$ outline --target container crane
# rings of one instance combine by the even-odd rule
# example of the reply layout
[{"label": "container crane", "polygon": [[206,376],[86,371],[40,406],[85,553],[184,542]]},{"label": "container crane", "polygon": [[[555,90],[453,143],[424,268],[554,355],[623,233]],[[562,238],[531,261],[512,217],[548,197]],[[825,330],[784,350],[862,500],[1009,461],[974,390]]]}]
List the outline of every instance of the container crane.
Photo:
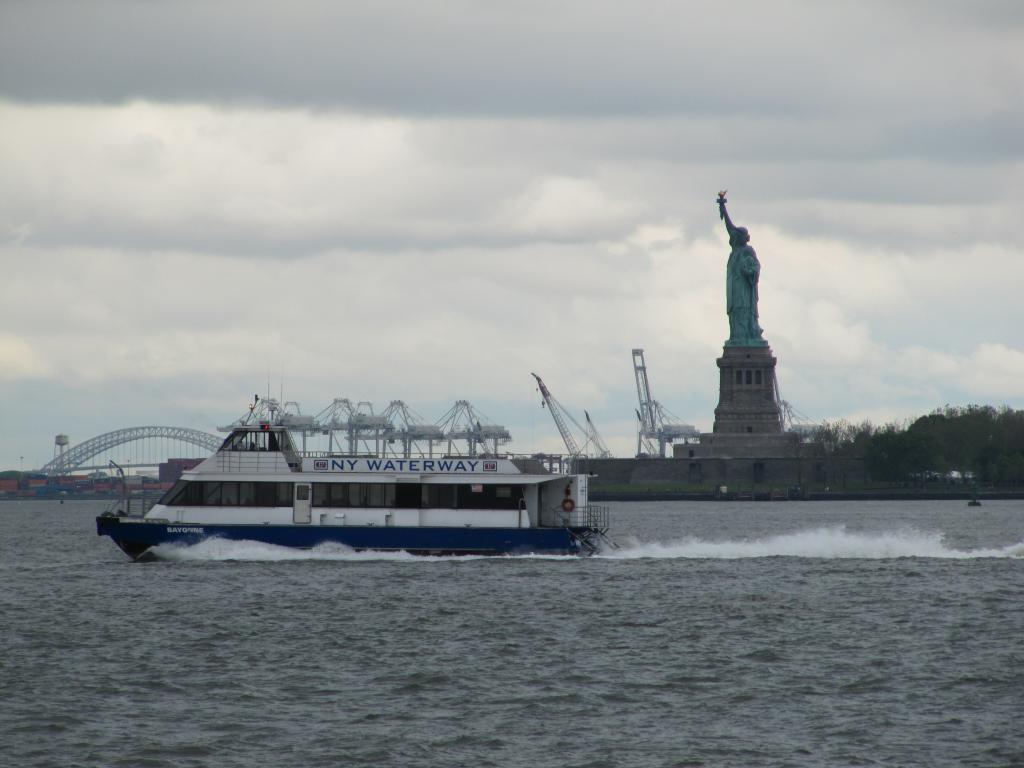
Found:
[{"label": "container crane", "polygon": [[642,455],[664,457],[666,446],[671,444],[677,439],[689,439],[699,437],[699,432],[694,426],[682,423],[659,402],[652,398],[643,349],[632,349],[634,370],[637,386],[639,405],[638,414],[637,457]]},{"label": "container crane", "polygon": [[[418,449],[418,455],[434,457],[434,444],[443,442],[445,436],[443,430],[434,424],[430,424],[421,416],[401,400],[393,400],[383,413],[392,426],[385,436],[388,444],[397,441],[401,443],[401,457],[410,458],[414,455],[414,449]],[[428,445],[425,453],[421,446],[422,441]]]},{"label": "container crane", "polygon": [[[553,397],[541,378],[536,373],[530,373],[536,380],[546,406],[551,414],[571,458],[577,458],[583,456],[591,458],[590,447],[595,446],[594,454],[596,458],[608,458],[613,456],[601,439],[588,414],[585,412],[588,427],[584,427]],[[567,421],[572,423],[587,438],[582,451],[577,442]]]},{"label": "container crane", "polygon": [[496,457],[499,453],[499,446],[511,442],[512,438],[506,427],[492,423],[484,414],[476,410],[467,400],[458,400],[435,424],[442,432],[448,447],[448,453],[452,454],[456,443],[465,441],[468,456],[477,456],[477,445],[482,446],[486,453]]},{"label": "container crane", "polygon": [[374,414],[372,404],[365,400],[354,405],[348,398],[334,398],[332,403],[318,413],[314,419],[314,430],[328,436],[328,451],[335,452],[335,431],[341,431],[347,434],[347,450],[350,455],[359,455],[362,443],[362,453],[370,455],[381,455],[381,446],[385,433],[391,426],[388,418],[382,415]]},{"label": "container crane", "polygon": [[568,415],[552,396],[541,378],[536,373],[530,373],[536,380],[544,402],[555,423],[570,456],[575,457],[580,456],[580,449],[567,424],[565,418]]},{"label": "container crane", "polygon": [[790,402],[781,398],[777,375],[773,372],[774,397],[780,413],[780,422],[784,432],[792,432],[800,435],[802,439],[809,439],[820,425],[812,423],[807,416],[796,409]]}]

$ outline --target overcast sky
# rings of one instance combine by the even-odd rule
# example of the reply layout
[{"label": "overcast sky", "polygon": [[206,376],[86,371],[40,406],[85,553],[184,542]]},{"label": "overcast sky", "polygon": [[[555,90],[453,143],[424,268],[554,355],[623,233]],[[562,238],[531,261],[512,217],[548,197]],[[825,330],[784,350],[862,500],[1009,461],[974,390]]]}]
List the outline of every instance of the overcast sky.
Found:
[{"label": "overcast sky", "polygon": [[17,2],[2,0],[0,15],[0,469],[38,466],[52,457],[54,434],[65,431],[73,444],[113,429],[151,423],[212,429],[242,414],[253,392],[279,391],[313,415],[337,396],[384,406],[400,398],[433,422],[461,398],[511,430],[519,453],[562,447],[529,373],[534,370],[579,420],[585,407],[618,456],[635,451],[635,391],[630,349],[644,347],[654,396],[683,420],[710,431],[717,398],[717,358],[728,333],[724,289],[728,242],[714,200],[727,187],[733,221],[748,228],[762,265],[759,318],[777,358],[781,395],[810,420],[902,420],[950,403],[1024,406],[1024,4],[1018,2],[511,2]]}]

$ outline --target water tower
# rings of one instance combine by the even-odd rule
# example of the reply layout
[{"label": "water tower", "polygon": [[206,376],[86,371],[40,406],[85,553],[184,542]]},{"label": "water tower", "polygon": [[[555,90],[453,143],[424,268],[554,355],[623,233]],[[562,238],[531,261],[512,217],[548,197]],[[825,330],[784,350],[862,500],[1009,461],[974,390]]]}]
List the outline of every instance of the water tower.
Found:
[{"label": "water tower", "polygon": [[65,434],[56,434],[54,444],[54,458],[57,462],[57,474],[64,474],[65,468],[63,458],[69,444],[69,437]]}]

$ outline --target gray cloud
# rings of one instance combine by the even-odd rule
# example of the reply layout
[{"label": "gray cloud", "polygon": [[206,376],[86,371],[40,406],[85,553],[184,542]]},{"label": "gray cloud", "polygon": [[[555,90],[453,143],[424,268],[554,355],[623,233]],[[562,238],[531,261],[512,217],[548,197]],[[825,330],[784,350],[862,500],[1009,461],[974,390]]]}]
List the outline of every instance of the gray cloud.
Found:
[{"label": "gray cloud", "polygon": [[882,2],[827,4],[808,2],[715,4],[661,0],[632,4],[593,0],[559,3],[530,2],[499,5],[450,0],[443,2],[304,2],[288,4],[249,2],[114,2],[17,2],[4,5],[0,37],[0,94],[20,100],[118,102],[140,98],[176,101],[244,101],[401,114],[508,115],[767,114],[809,117],[817,113],[856,115],[864,108],[914,111],[926,120],[936,114],[936,99],[956,95],[959,109],[969,111],[1011,95],[1023,66],[1015,52],[1023,17],[1019,4],[956,2],[894,5]]},{"label": "gray cloud", "polygon": [[[0,105],[8,141],[0,146],[0,228],[10,240],[45,247],[80,246],[193,251],[291,260],[338,247],[387,251],[476,247],[500,250],[531,243],[590,243],[621,239],[645,223],[676,219],[692,237],[716,227],[715,190],[733,187],[737,214],[749,224],[771,221],[795,233],[911,248],[988,240],[1022,242],[1016,216],[1024,166],[935,155],[927,158],[867,158],[840,147],[831,158],[821,146],[822,125],[796,126],[783,147],[784,126],[770,121],[747,121],[717,132],[703,119],[538,120],[369,118],[342,113],[139,103],[116,107]],[[808,153],[798,160],[797,145],[803,138]]]},{"label": "gray cloud", "polygon": [[0,290],[0,401],[20,404],[0,447],[0,467],[13,466],[40,429],[85,437],[131,420],[179,420],[205,428],[242,412],[246,394],[283,375],[290,395],[313,411],[336,396],[382,400],[400,396],[433,418],[462,396],[518,430],[516,448],[558,450],[557,436],[536,403],[528,370],[538,370],[569,407],[587,407],[617,451],[631,451],[634,389],[628,349],[645,346],[658,398],[685,420],[708,427],[717,381],[714,363],[726,331],[722,293],[726,247],[713,198],[729,186],[732,212],[751,232],[762,261],[762,322],[778,355],[784,396],[814,418],[908,416],[948,402],[1024,402],[1024,353],[1019,352],[1020,213],[1024,191],[1024,12],[1019,2],[703,3],[310,3],[10,2],[0,5],[0,250],[7,268]]}]

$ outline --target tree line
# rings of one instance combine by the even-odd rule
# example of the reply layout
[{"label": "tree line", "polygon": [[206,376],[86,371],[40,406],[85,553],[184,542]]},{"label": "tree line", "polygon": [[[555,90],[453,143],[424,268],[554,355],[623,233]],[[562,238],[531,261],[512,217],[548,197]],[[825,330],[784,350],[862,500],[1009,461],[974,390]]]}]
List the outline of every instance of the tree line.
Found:
[{"label": "tree line", "polygon": [[957,478],[998,485],[1024,485],[1024,411],[975,405],[957,408],[948,405],[927,415],[901,424],[893,422],[877,428],[868,421],[855,424],[842,420],[820,424],[812,433],[812,441],[820,446],[827,458],[858,458],[864,461],[866,475],[873,481],[901,482]]}]

